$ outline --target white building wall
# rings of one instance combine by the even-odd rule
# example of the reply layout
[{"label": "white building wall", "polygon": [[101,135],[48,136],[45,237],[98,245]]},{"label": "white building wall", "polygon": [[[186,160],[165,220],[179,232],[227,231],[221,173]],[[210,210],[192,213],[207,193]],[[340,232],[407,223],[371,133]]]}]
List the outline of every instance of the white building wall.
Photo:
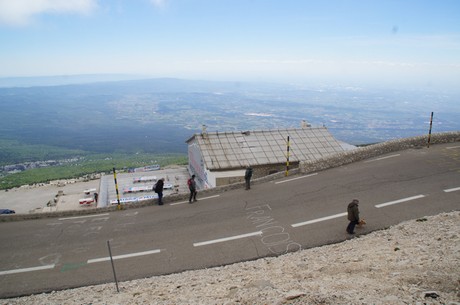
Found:
[{"label": "white building wall", "polygon": [[209,187],[216,187],[218,178],[239,178],[245,175],[245,169],[239,169],[241,170],[236,170],[220,171],[214,172],[207,170],[207,175],[208,179],[212,185],[212,186]]},{"label": "white building wall", "polygon": [[199,148],[198,143],[195,138],[188,142],[188,150],[189,168],[188,168],[190,175],[195,175],[196,177],[197,186],[201,189],[214,188],[217,184],[217,179],[222,178],[235,178],[239,177],[244,176],[245,169],[222,171],[210,171],[205,167],[201,151]]},{"label": "white building wall", "polygon": [[215,180],[218,178],[226,178],[239,177],[244,176],[245,172],[245,169],[242,169],[238,170],[232,170],[217,172],[212,172],[215,178]]},{"label": "white building wall", "polygon": [[208,176],[209,172],[205,167],[201,152],[198,145],[198,144],[195,138],[188,143],[188,150],[189,168],[188,168],[190,175],[196,175],[195,180],[199,189],[204,189],[212,187],[215,187],[215,181],[210,180]]}]

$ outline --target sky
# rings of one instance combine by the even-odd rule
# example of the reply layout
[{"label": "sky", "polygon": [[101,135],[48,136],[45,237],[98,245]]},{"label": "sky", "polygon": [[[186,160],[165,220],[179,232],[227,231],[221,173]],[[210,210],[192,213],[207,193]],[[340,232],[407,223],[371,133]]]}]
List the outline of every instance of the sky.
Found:
[{"label": "sky", "polygon": [[299,83],[342,83],[356,86],[369,85],[440,89],[460,89],[460,0],[221,0],[0,0],[0,77],[9,77],[96,74],[124,74],[191,79],[245,81],[262,81]]}]

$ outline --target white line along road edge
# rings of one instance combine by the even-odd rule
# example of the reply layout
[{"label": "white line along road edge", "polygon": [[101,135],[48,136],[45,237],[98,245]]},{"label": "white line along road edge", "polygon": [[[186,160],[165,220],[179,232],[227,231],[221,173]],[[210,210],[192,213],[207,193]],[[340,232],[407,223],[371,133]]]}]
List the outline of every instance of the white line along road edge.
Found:
[{"label": "white line along road edge", "polygon": [[59,218],[59,220],[69,220],[76,219],[87,218],[96,217],[109,216],[109,213],[106,213],[102,214],[97,214],[93,215],[79,216],[63,218]]},{"label": "white line along road edge", "polygon": [[401,155],[399,154],[396,154],[388,156],[375,159],[364,161],[364,163],[375,162],[373,161],[378,161],[386,159],[396,157]]},{"label": "white line along road edge", "polygon": [[290,179],[280,181],[276,182],[275,183],[275,184],[279,184],[292,181],[305,178],[317,175],[317,173],[312,173],[314,174],[311,174],[303,176]]},{"label": "white line along road edge", "polygon": [[[218,197],[220,197],[220,195],[212,195],[214,196],[202,197],[204,198],[199,198],[198,201],[207,200],[205,199],[210,199]],[[173,203],[169,204],[172,206],[186,203],[189,203],[189,201],[182,201],[180,202]]]}]

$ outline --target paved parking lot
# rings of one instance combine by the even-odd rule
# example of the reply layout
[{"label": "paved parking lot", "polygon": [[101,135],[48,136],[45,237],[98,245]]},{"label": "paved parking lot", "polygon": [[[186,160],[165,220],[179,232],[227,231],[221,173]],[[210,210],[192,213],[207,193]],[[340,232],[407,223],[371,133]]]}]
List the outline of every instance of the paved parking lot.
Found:
[{"label": "paved parking lot", "polygon": [[[155,181],[151,181],[133,182],[141,178],[153,177],[157,180],[163,178],[165,179],[165,189],[163,194],[166,197],[171,194],[184,193],[188,193],[187,181],[189,176],[186,166],[171,166],[163,169],[152,171],[128,173],[117,173],[117,180],[120,202],[132,202],[139,201],[146,199],[156,198],[156,194],[152,190]],[[98,207],[104,207],[113,204],[117,204],[117,198],[114,177],[113,175],[106,175],[101,178],[99,189],[99,194]]]},{"label": "paved parking lot", "polygon": [[[40,186],[28,186],[5,191],[0,191],[0,208],[15,210],[17,214],[23,214],[47,212],[88,209],[96,208],[96,203],[81,205],[78,200],[93,197],[94,192],[98,192],[98,208],[112,204],[110,202],[117,199],[115,188],[114,177],[111,175],[104,175],[99,179],[87,181],[70,180],[48,184]],[[148,176],[154,176],[158,178],[165,178],[165,185],[171,184],[173,187],[164,191],[164,197],[174,193],[188,193],[187,180],[189,176],[186,166],[168,166],[166,168],[154,171],[130,173],[118,173],[117,177],[120,199],[139,198],[147,196],[157,196],[151,189],[153,185],[153,181],[137,183],[133,183],[133,179]],[[149,191],[130,193],[123,193],[123,190],[131,187],[147,187]],[[90,190],[92,191],[87,194],[84,192]]]}]

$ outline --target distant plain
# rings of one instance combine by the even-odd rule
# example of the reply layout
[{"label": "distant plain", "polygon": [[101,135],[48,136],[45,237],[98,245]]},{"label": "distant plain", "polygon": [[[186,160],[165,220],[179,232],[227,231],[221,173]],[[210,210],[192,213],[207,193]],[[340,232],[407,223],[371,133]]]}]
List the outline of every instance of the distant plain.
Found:
[{"label": "distant plain", "polygon": [[436,92],[335,86],[229,82],[199,81],[172,79],[146,79],[97,82],[92,78],[90,83],[62,84],[62,82],[47,79],[42,85],[36,81],[19,85],[0,79],[0,166],[24,162],[63,159],[79,156],[97,155],[101,158],[118,154],[122,156],[173,154],[186,157],[186,140],[206,126],[208,131],[232,132],[286,128],[299,128],[303,119],[314,126],[326,126],[337,139],[355,145],[360,145],[385,141],[393,139],[428,134],[430,122],[430,114],[434,111],[433,132],[455,131],[460,130],[460,106],[458,94]]}]

